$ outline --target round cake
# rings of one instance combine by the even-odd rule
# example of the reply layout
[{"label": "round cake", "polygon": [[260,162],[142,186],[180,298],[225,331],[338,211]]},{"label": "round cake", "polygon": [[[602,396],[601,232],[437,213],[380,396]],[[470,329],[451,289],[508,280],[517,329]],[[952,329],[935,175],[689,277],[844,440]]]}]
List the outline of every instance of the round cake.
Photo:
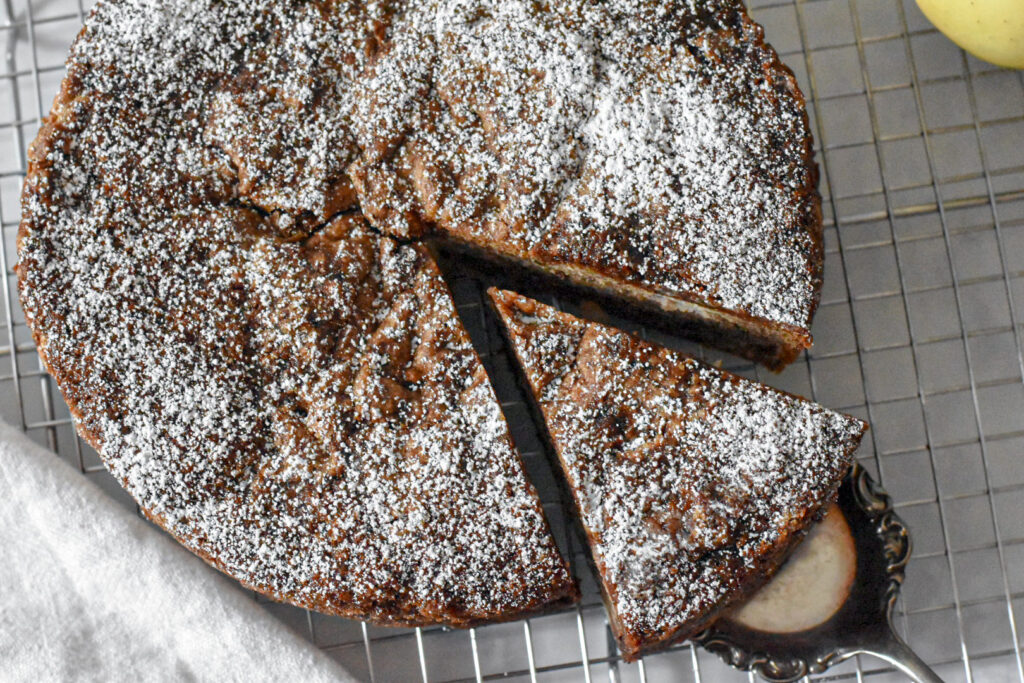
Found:
[{"label": "round cake", "polygon": [[396,240],[429,236],[678,317],[697,335],[778,368],[806,347],[821,280],[820,210],[806,114],[795,82],[738,2],[486,2],[482,0],[331,1],[100,0],[71,50],[66,78],[29,155],[17,267],[23,309],[43,361],[69,404],[78,428],[148,516],[211,564],[267,595],[322,611],[390,623],[465,625],[514,617],[577,599],[577,591],[510,439],[500,407],[428,249]]}]

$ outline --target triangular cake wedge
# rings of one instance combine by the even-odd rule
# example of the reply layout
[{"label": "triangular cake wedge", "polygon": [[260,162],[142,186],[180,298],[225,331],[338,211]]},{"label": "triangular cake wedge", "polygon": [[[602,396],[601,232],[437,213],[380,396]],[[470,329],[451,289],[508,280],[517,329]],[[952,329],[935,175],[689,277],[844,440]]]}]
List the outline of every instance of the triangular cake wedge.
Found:
[{"label": "triangular cake wedge", "polygon": [[541,3],[524,0],[444,0],[410,4],[387,30],[387,39],[355,81],[358,104],[353,113],[353,131],[361,153],[349,169],[362,209],[377,228],[404,237],[429,234],[490,259],[526,266],[532,273],[599,293],[634,315],[641,309],[659,323],[780,370],[811,344],[810,323],[820,295],[823,256],[820,199],[805,101],[794,79],[739,0]]},{"label": "triangular cake wedge", "polygon": [[489,292],[547,429],[588,539],[615,634],[627,660],[695,634],[728,607],[765,583],[833,499],[867,425],[857,419],[703,364],[688,356],[603,325],[585,321],[520,295],[493,289]]}]

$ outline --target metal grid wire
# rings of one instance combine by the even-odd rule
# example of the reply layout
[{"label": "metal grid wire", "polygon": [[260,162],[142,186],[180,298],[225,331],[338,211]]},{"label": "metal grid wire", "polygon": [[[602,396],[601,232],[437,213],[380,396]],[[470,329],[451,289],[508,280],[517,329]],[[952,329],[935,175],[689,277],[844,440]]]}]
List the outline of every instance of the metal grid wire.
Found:
[{"label": "metal grid wire", "polygon": [[[779,376],[653,331],[648,335],[744,374],[868,419],[873,427],[858,456],[892,494],[916,544],[896,620],[902,636],[948,681],[1024,681],[1024,347],[1024,74],[997,69],[965,55],[935,32],[910,0],[757,0],[751,9],[807,93],[823,177],[827,243],[826,284],[814,327],[815,348]],[[581,606],[566,612],[464,632],[439,629],[382,629],[255,599],[365,680],[692,681],[749,680],[688,643],[633,665],[619,661],[593,581],[582,569],[585,599]],[[66,408],[39,363],[17,301],[12,268],[26,150],[58,86],[68,45],[81,25],[90,0],[3,0],[0,23],[4,54],[0,75],[0,209],[4,300],[0,315],[7,342],[0,349],[0,416],[21,426],[126,505],[133,503],[74,432]],[[495,384],[514,434],[564,549],[583,568],[580,544],[567,529],[543,448],[482,295],[481,280],[456,268],[448,271],[457,304]],[[875,659],[859,658],[835,667],[817,680],[903,680]]]}]

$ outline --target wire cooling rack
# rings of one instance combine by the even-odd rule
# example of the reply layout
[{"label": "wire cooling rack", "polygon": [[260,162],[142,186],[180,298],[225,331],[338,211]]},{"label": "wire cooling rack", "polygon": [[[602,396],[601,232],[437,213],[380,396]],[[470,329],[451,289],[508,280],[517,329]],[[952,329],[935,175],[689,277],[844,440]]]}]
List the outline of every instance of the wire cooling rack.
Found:
[{"label": "wire cooling rack", "polygon": [[[909,0],[759,0],[751,10],[806,92],[823,175],[827,255],[824,294],[814,325],[815,348],[779,376],[652,331],[650,335],[760,380],[865,418],[873,425],[858,457],[888,489],[913,533],[915,548],[896,618],[901,635],[948,681],[1024,681],[1024,352],[1024,73],[997,69],[963,54],[932,28]],[[633,665],[619,661],[592,578],[583,570],[584,603],[576,609],[519,622],[462,631],[376,628],[254,598],[364,680],[692,681],[743,681],[749,678],[687,643]],[[7,343],[0,347],[0,415],[25,429],[126,505],[133,504],[74,431],[56,388],[42,371],[17,301],[13,264],[25,151],[63,76],[63,60],[89,6],[88,0],[0,0],[0,39],[5,49],[0,74],[0,208],[4,297],[0,317]],[[567,531],[551,471],[500,339],[482,299],[482,280],[455,264],[448,271],[457,304],[497,388],[514,435],[562,544],[578,567],[583,567],[579,541]],[[877,660],[862,657],[836,667],[815,680],[903,680]]]}]

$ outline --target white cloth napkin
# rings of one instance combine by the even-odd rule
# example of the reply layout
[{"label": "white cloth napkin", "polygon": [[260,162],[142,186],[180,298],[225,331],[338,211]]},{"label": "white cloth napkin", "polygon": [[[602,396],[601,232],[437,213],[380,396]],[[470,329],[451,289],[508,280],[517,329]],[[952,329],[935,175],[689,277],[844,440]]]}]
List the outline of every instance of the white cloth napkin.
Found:
[{"label": "white cloth napkin", "polygon": [[0,679],[19,681],[244,681],[352,681],[340,667],[257,605],[249,595],[163,534],[113,501],[100,489],[53,454],[31,442],[22,432],[0,421]]}]

